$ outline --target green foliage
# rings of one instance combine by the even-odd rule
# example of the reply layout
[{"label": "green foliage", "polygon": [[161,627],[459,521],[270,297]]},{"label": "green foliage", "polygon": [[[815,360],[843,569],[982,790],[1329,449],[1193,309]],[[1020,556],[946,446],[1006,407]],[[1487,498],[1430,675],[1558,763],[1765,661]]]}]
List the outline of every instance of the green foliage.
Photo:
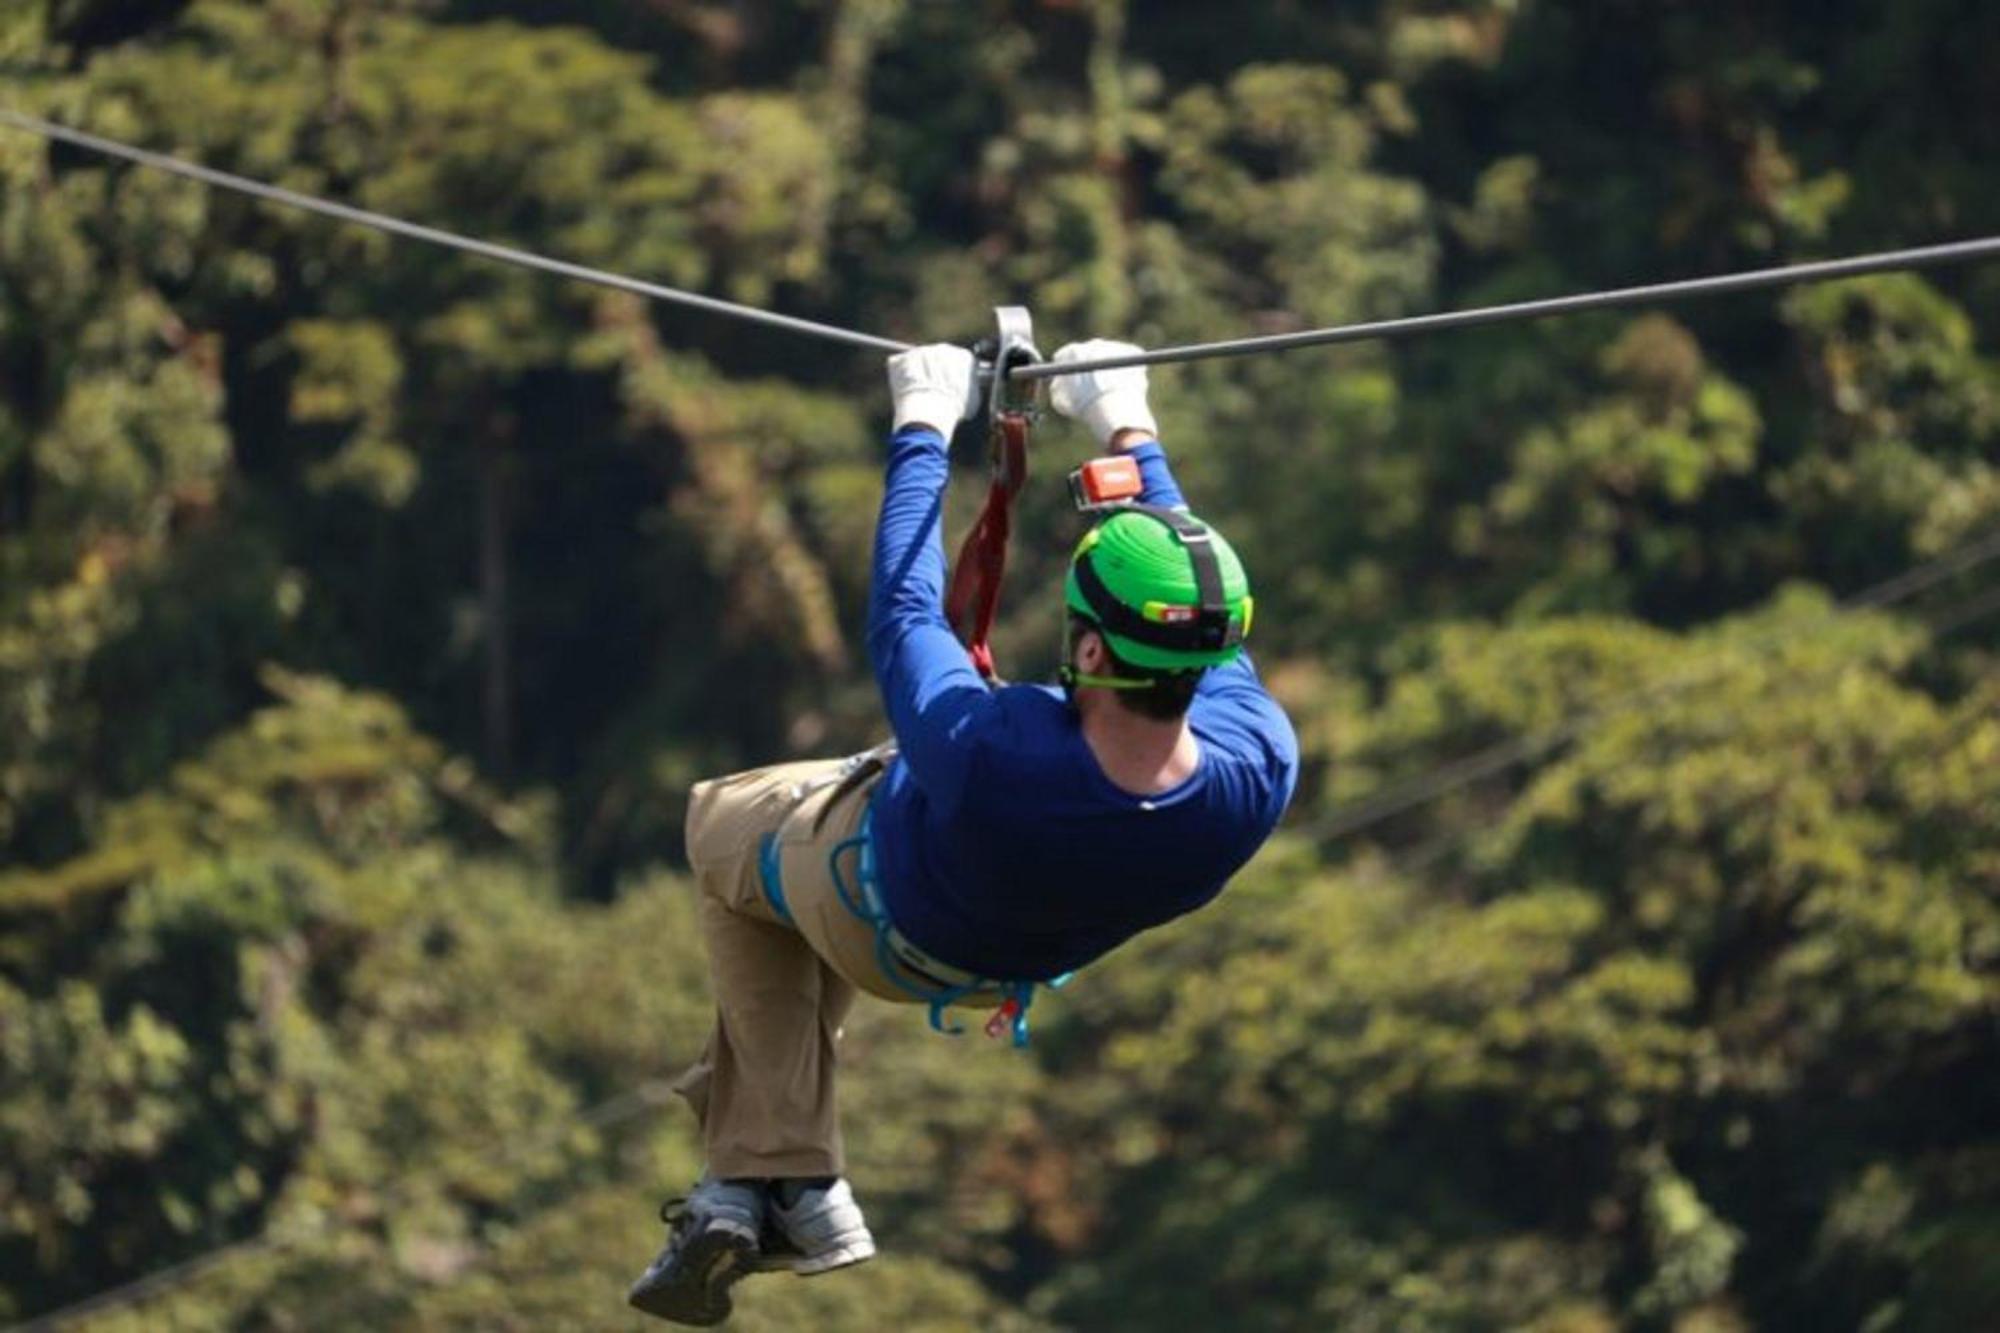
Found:
[{"label": "green foliage", "polygon": [[1853,543],[1857,534],[1906,540],[1917,551],[1940,551],[1991,525],[2000,510],[2000,477],[1996,477],[1989,444],[2000,425],[2000,376],[1975,348],[1972,325],[1965,311],[1920,279],[1907,276],[1820,287],[1791,295],[1784,304],[1788,322],[1797,330],[1820,391],[1812,448],[1778,476],[1777,491],[1808,523],[1823,523],[1827,506],[1839,511],[1843,542]]},{"label": "green foliage", "polygon": [[1525,591],[1530,609],[1575,602],[1616,607],[1630,604],[1633,589],[1662,574],[1701,568],[1709,537],[1694,525],[1672,521],[1728,478],[1750,472],[1756,461],[1760,423],[1754,403],[1740,388],[1708,372],[1694,337],[1667,316],[1637,318],[1603,351],[1599,377],[1610,392],[1582,404],[1556,425],[1532,427],[1514,448],[1509,477],[1492,492],[1482,514],[1463,516],[1455,533],[1459,550],[1526,570],[1544,562],[1552,571]]},{"label": "green foliage", "polygon": [[30,1241],[38,1264],[54,1269],[71,1260],[69,1242],[96,1221],[95,1164],[108,1159],[156,1154],[183,1119],[176,1092],[186,1078],[192,1054],[181,1034],[143,1007],[134,1008],[121,1024],[108,1023],[101,996],[85,981],[65,983],[51,1000],[37,1005],[12,987],[4,993],[5,1068],[10,1086],[20,1090],[8,1098],[2,1115],[9,1167],[0,1189],[7,1201],[7,1233]]},{"label": "green foliage", "polygon": [[[1257,663],[1296,717],[1308,764],[1294,822],[1212,910],[1142,938],[1040,1006],[1029,1057],[932,1037],[907,1009],[862,1005],[845,1037],[847,1141],[885,1257],[854,1276],[745,1283],[737,1327],[834,1329],[1961,1330],[1991,1319],[2000,1210],[1992,1016],[2000,992],[2000,681],[1980,560],[1891,615],[1833,600],[1992,533],[2000,514],[2000,286],[1983,270],[1936,270],[1697,305],[1160,371],[1153,394],[1183,485],[1244,556],[1259,598]],[[700,1170],[691,1123],[663,1094],[711,1021],[691,896],[675,870],[687,784],[716,771],[880,738],[859,642],[884,414],[876,361],[241,200],[0,131],[0,1317],[28,1317],[236,1240],[213,1267],[87,1328],[637,1329],[617,1295],[658,1241],[651,1208]],[[903,339],[973,336],[998,302],[1030,303],[1045,347],[1092,334],[1174,343],[1448,308],[1968,235],[2000,228],[2000,105],[1989,93],[1999,9],[1969,1],[1758,5],[1719,23],[1681,6],[1394,0],[1368,5],[754,3],[467,0],[65,0],[0,7],[0,103],[416,221]],[[1072,516],[1052,481],[1083,442],[1054,420],[1039,433],[998,643],[1019,675],[1052,658]],[[1324,820],[1476,752],[1491,770],[1334,840]],[[971,468],[946,507],[955,538],[978,489]]]}]

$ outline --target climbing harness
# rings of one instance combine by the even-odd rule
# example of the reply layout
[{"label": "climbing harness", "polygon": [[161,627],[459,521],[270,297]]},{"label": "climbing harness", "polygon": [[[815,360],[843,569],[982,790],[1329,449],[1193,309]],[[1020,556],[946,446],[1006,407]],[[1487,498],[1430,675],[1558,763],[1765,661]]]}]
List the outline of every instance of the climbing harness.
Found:
[{"label": "climbing harness", "polygon": [[[828,872],[842,907],[873,931],[876,963],[883,976],[911,998],[928,1006],[931,1029],[949,1035],[962,1035],[964,1028],[946,1022],[946,1008],[969,996],[985,992],[997,992],[1003,1001],[984,1026],[989,1038],[1009,1033],[1016,1048],[1029,1044],[1029,1012],[1037,986],[1062,987],[1072,978],[1070,973],[1044,982],[995,979],[972,973],[937,959],[905,936],[892,922],[880,889],[872,832],[873,794],[855,833],[835,844],[827,856]],[[796,786],[790,790],[794,809],[807,798],[831,786],[836,790],[813,820],[815,833],[838,802],[884,771],[895,756],[895,745],[890,743],[847,758],[836,771]],[[759,882],[767,903],[781,920],[795,925],[782,883],[781,845],[775,832],[763,835],[758,848]],[[843,857],[853,860],[853,876],[842,870]]]},{"label": "climbing harness", "polygon": [[[793,785],[788,789],[786,817],[812,796],[830,787],[835,789],[814,819],[813,832],[817,834],[829,814],[849,794],[886,769],[896,754],[896,743],[891,741],[847,757],[831,772]],[[796,924],[782,892],[779,870],[779,848],[775,833],[766,833],[760,841],[758,850],[760,883],[767,903],[781,920],[792,925]]]},{"label": "climbing harness", "polygon": [[[835,845],[828,853],[828,868],[842,905],[874,931],[877,964],[884,976],[914,999],[927,1005],[930,1028],[945,1035],[962,1035],[964,1028],[946,1022],[945,1009],[967,996],[988,991],[999,992],[1003,1002],[985,1024],[985,1033],[994,1039],[1007,1032],[1016,1048],[1026,1047],[1030,1038],[1029,1013],[1038,984],[1058,989],[1070,982],[1069,972],[1045,982],[994,979],[970,973],[934,958],[902,934],[891,920],[879,887],[872,833],[873,799],[855,834]],[[842,855],[854,852],[854,880],[852,889],[840,866]]]},{"label": "climbing harness", "polygon": [[1038,390],[1032,382],[1014,377],[1017,370],[1042,361],[1034,345],[1031,316],[1023,306],[996,308],[997,335],[974,350],[987,385],[988,436],[991,465],[989,490],[981,512],[964,539],[945,596],[945,615],[984,680],[998,680],[989,640],[997,609],[1011,529],[1012,507],[1026,480],[1028,434],[1039,413]]},{"label": "climbing harness", "polygon": [[[896,753],[896,743],[891,741],[845,758],[832,771],[790,786],[786,791],[785,810],[777,821],[779,828],[811,797],[828,788],[835,788],[813,820],[812,831],[817,835],[828,816],[846,796],[885,769]],[[796,928],[796,923],[782,888],[780,843],[776,829],[762,835],[758,843],[758,866],[760,886],[767,904],[778,918]]]}]

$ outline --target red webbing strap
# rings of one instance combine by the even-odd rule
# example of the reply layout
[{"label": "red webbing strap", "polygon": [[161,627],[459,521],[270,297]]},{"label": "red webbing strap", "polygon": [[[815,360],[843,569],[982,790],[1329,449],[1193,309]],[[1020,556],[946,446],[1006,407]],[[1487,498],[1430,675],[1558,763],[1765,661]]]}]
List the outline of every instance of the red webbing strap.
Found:
[{"label": "red webbing strap", "polygon": [[945,597],[945,614],[983,678],[990,681],[997,679],[989,638],[996,614],[1010,534],[1012,506],[1025,481],[1028,419],[1024,413],[1004,413],[996,419],[992,434],[994,461],[992,480],[982,511],[962,543]]}]

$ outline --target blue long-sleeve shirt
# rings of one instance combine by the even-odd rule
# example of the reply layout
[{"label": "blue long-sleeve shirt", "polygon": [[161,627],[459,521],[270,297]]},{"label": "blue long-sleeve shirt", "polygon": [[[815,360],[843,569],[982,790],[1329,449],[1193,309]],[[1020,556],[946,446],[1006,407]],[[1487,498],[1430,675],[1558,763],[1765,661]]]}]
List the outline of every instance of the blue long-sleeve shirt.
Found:
[{"label": "blue long-sleeve shirt", "polygon": [[[1188,715],[1201,754],[1194,774],[1168,791],[1144,796],[1119,789],[1103,774],[1061,689],[1043,685],[987,686],[942,614],[946,569],[940,512],[947,479],[946,441],[933,429],[913,424],[894,434],[874,554],[867,645],[900,755],[875,796],[874,826],[882,894],[893,921],[910,940],[945,963],[1000,980],[1043,980],[1080,967],[1138,933],[1208,903],[1273,830],[1294,791],[1299,758],[1293,729],[1244,656],[1203,676]],[[1149,505],[1184,504],[1158,443],[1134,448]]]}]

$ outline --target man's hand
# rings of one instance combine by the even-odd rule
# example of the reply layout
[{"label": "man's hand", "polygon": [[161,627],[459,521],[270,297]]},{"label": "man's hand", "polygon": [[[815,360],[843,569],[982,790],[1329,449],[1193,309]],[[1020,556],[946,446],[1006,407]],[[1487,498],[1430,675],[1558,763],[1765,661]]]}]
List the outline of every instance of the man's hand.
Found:
[{"label": "man's hand", "polygon": [[899,430],[912,423],[930,426],[948,439],[955,424],[976,414],[978,404],[972,355],[966,349],[948,344],[928,344],[894,355],[887,360],[888,379],[894,405],[894,429]]},{"label": "man's hand", "polygon": [[[1147,403],[1148,374],[1144,366],[1089,371],[1054,377],[1050,389],[1050,404],[1059,414],[1082,422],[1105,449],[1116,451],[1157,436],[1157,424]],[[1130,343],[1099,339],[1062,346],[1054,355],[1054,364],[1137,354],[1141,349]]]}]

